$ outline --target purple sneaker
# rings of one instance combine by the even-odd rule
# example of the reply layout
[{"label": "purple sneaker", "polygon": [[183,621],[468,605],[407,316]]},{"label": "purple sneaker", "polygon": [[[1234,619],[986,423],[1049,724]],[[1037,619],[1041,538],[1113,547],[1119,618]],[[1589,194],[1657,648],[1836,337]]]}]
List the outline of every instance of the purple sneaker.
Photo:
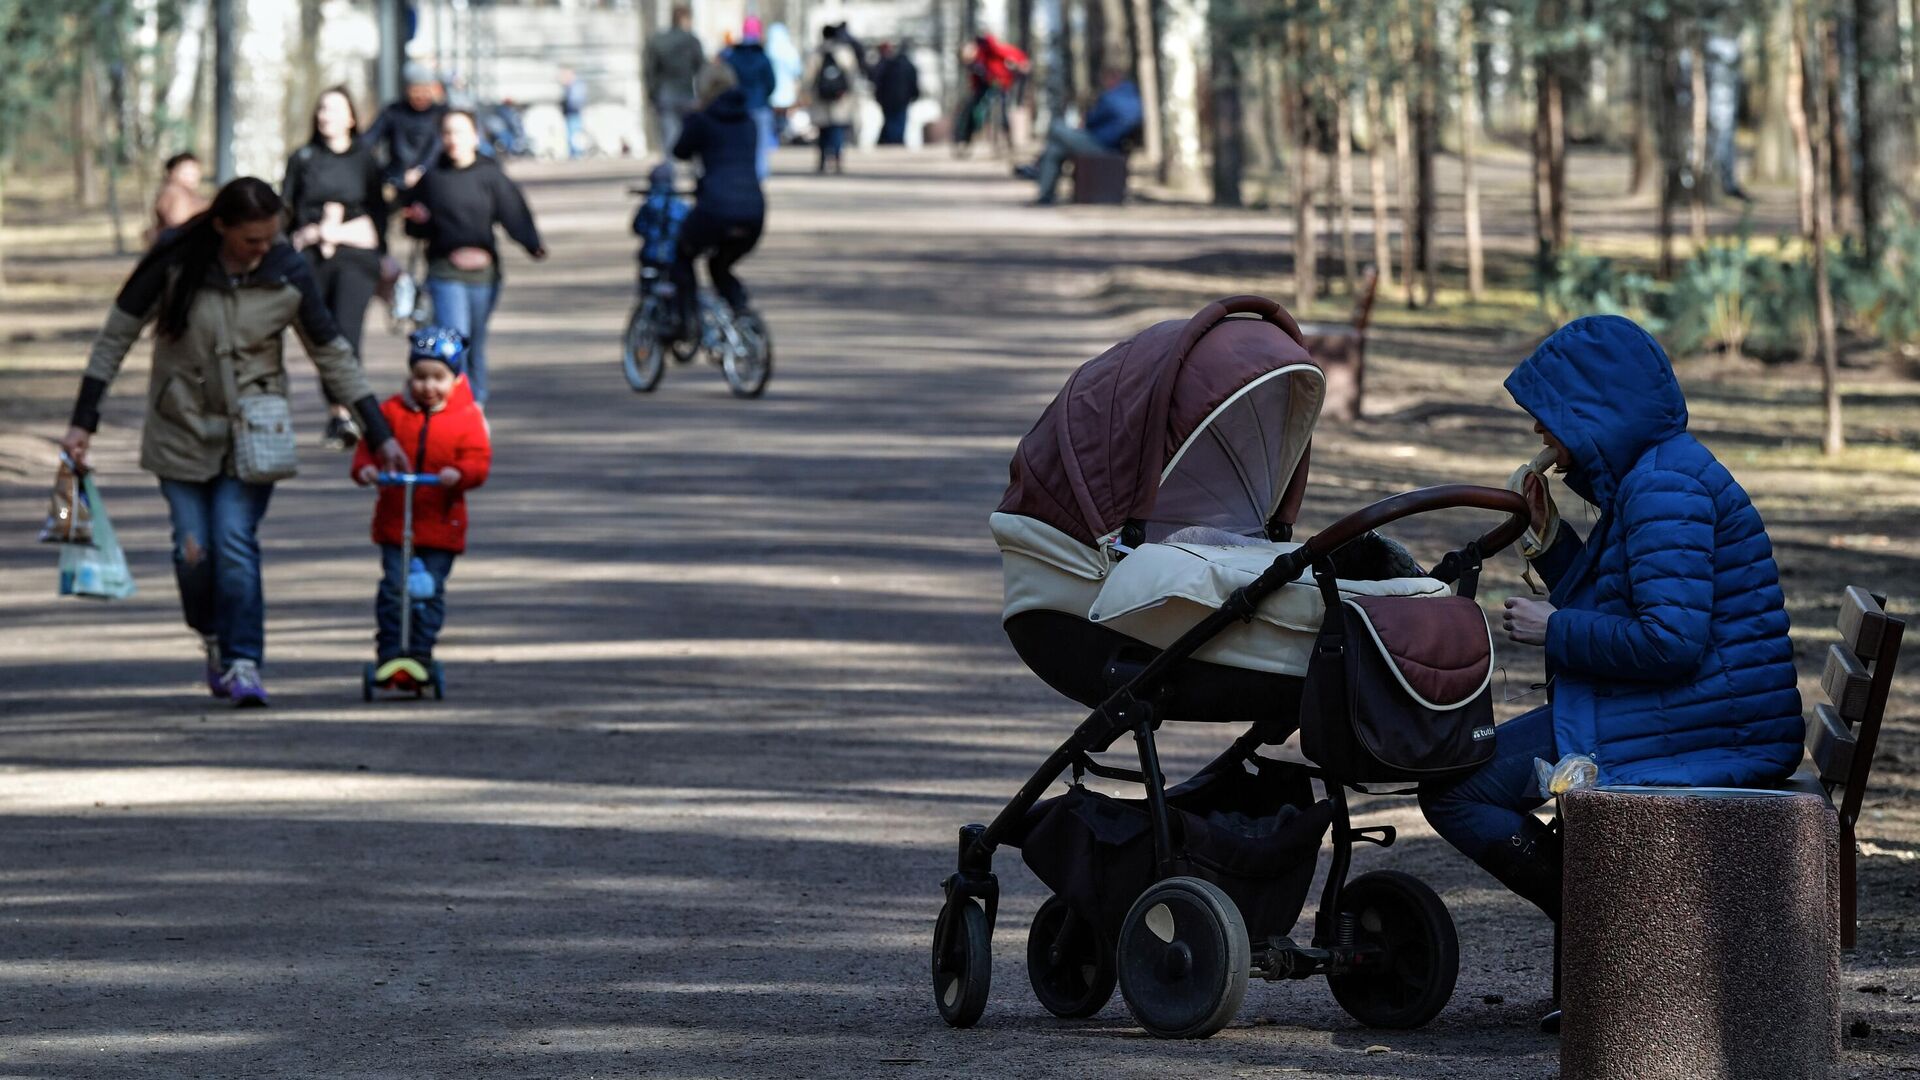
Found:
[{"label": "purple sneaker", "polygon": [[203,635],[203,646],[206,658],[205,669],[206,685],[214,698],[227,699],[230,695],[224,681],[225,675],[224,666],[221,661],[217,635]]},{"label": "purple sneaker", "polygon": [[222,680],[223,687],[236,708],[255,707],[266,707],[269,703],[268,696],[261,681],[257,665],[253,660],[239,659],[229,666]]}]

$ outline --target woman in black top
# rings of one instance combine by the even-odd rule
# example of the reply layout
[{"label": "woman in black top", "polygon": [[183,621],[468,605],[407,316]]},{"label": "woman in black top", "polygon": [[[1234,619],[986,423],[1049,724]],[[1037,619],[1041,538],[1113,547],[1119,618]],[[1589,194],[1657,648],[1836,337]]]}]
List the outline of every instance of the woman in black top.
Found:
[{"label": "woman in black top", "polygon": [[672,154],[679,159],[698,161],[700,169],[695,206],[680,230],[674,276],[680,294],[685,332],[691,332],[696,292],[695,260],[706,254],[713,285],[737,315],[750,314],[748,293],[732,268],[756,246],[764,226],[765,204],[757,169],[757,130],[731,67],[716,61],[701,70],[697,83],[702,109],[688,116]]},{"label": "woman in black top", "polygon": [[475,402],[484,405],[488,394],[486,351],[486,326],[498,299],[502,280],[493,229],[499,225],[537,261],[547,254],[523,195],[492,158],[479,157],[477,127],[472,113],[452,109],[442,118],[442,158],[403,197],[407,234],[427,240],[428,282],[437,324],[459,331],[468,338],[468,377]]},{"label": "woman in black top", "polygon": [[[380,172],[370,149],[357,141],[357,115],[345,86],[325,90],[315,104],[311,140],[290,157],[282,190],[288,217],[288,235],[293,247],[304,254],[334,320],[359,357],[366,310],[379,285],[387,219]],[[337,449],[350,449],[359,437],[345,403],[330,402],[331,416],[322,441]]]}]

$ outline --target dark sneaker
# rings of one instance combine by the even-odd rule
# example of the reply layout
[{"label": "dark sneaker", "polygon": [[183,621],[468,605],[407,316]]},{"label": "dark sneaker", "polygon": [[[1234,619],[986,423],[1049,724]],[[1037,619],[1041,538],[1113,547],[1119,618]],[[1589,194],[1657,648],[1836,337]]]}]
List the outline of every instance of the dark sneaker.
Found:
[{"label": "dark sneaker", "polygon": [[270,703],[261,678],[255,661],[242,659],[233,662],[228,668],[222,681],[227,693],[236,708],[255,707],[265,707]]},{"label": "dark sneaker", "polygon": [[349,417],[334,416],[329,419],[322,438],[322,446],[337,451],[351,451],[358,445],[360,433],[356,423]]},{"label": "dark sneaker", "polygon": [[1033,181],[1038,179],[1038,170],[1036,166],[1031,164],[1022,164],[1014,167],[1013,175],[1018,178]]},{"label": "dark sneaker", "polygon": [[203,635],[202,640],[206,658],[205,671],[206,684],[213,697],[224,700],[230,696],[224,680],[225,676],[225,669],[222,663],[217,635]]}]

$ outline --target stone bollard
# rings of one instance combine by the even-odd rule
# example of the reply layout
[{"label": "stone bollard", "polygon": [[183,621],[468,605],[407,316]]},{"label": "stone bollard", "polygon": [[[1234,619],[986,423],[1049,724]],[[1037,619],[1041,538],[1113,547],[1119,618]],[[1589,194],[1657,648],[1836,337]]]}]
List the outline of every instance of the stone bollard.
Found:
[{"label": "stone bollard", "polygon": [[1572,791],[1559,800],[1564,836],[1561,1080],[1826,1079],[1835,1067],[1840,1046],[1838,828],[1835,812],[1815,795],[1731,789],[1616,787]]}]

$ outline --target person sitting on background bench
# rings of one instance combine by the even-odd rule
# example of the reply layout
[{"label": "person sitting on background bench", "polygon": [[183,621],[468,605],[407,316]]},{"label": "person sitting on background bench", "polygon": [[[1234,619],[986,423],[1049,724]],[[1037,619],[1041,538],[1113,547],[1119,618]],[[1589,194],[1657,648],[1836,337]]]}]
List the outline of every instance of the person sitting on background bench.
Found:
[{"label": "person sitting on background bench", "polygon": [[1138,87],[1119,69],[1107,69],[1102,76],[1103,91],[1086,117],[1082,128],[1076,128],[1057,118],[1049,130],[1045,148],[1035,164],[1021,166],[1015,170],[1017,175],[1038,182],[1038,205],[1055,203],[1057,186],[1063,166],[1069,157],[1080,154],[1122,154],[1124,145],[1140,131],[1144,115]]},{"label": "person sitting on background bench", "polygon": [[1529,469],[1553,468],[1599,515],[1584,540],[1559,518],[1539,471],[1522,481],[1535,527],[1521,551],[1552,590],[1545,600],[1515,596],[1505,600],[1504,627],[1512,642],[1544,647],[1549,703],[1498,726],[1493,758],[1463,779],[1426,784],[1418,795],[1425,817],[1442,838],[1559,924],[1561,901],[1561,836],[1531,813],[1542,804],[1533,762],[1582,753],[1597,762],[1600,784],[1752,787],[1788,777],[1800,762],[1804,734],[1789,623],[1770,538],[1752,501],[1726,468],[1688,432],[1688,409],[1670,361],[1656,340],[1628,318],[1596,315],[1564,325],[1513,371],[1504,384],[1548,447]]}]

